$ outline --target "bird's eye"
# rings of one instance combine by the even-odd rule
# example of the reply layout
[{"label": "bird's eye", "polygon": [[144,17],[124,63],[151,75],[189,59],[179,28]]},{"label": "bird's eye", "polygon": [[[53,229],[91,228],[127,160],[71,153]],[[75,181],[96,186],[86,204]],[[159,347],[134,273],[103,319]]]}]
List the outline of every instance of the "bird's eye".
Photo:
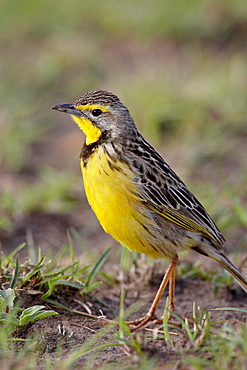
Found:
[{"label": "bird's eye", "polygon": [[101,115],[102,111],[99,109],[93,109],[92,111],[92,115],[95,117],[97,117]]}]

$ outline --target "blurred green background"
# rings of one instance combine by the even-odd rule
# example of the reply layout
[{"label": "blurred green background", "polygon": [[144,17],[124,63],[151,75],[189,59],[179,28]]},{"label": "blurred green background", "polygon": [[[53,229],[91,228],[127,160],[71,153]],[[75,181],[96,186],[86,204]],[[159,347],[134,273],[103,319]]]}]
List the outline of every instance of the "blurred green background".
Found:
[{"label": "blurred green background", "polygon": [[128,107],[142,133],[148,138],[207,208],[228,240],[228,248],[231,252],[244,250],[246,243],[247,205],[246,186],[247,182],[246,67],[246,48],[247,20],[246,3],[242,0],[179,0],[173,1],[147,0],[118,1],[114,0],[66,1],[1,0],[0,5],[0,100],[0,232],[2,249],[10,251],[23,241],[44,248],[54,247],[58,248],[67,242],[66,230],[72,226],[78,230],[87,245],[96,248],[108,243],[110,239],[102,239],[103,233],[85,199],[80,174],[78,157],[83,141],[83,135],[67,116],[51,111],[50,107],[56,104],[72,102],[88,90],[107,89],[118,95]]}]

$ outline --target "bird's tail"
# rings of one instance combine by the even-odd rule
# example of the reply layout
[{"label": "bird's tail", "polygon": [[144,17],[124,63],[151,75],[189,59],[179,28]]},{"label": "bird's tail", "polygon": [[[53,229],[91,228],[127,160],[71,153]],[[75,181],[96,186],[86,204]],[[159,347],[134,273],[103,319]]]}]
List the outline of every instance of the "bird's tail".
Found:
[{"label": "bird's tail", "polygon": [[247,280],[245,277],[233,263],[224,255],[220,253],[220,259],[217,259],[220,264],[235,278],[238,283],[247,294]]}]

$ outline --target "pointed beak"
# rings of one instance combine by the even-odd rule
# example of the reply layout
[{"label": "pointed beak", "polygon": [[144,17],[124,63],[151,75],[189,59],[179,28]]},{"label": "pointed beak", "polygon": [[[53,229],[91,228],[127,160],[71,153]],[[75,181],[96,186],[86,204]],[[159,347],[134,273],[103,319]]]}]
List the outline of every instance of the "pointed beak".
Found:
[{"label": "pointed beak", "polygon": [[86,115],[80,110],[76,109],[76,107],[72,104],[60,104],[52,107],[51,109],[66,113],[79,117],[86,117]]}]

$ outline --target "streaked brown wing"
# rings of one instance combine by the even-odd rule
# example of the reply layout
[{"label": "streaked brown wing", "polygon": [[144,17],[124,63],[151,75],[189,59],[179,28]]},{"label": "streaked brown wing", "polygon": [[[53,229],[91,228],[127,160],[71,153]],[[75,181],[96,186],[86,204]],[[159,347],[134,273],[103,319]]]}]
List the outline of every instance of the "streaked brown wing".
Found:
[{"label": "streaked brown wing", "polygon": [[140,146],[135,149],[135,159],[132,158],[132,163],[138,174],[136,181],[141,197],[151,208],[164,217],[188,230],[199,232],[203,235],[217,242],[221,245],[224,244],[225,240],[221,233],[203,206],[189,190],[176,174],[156,151],[149,143],[142,141],[142,155],[137,151],[140,150]]}]

